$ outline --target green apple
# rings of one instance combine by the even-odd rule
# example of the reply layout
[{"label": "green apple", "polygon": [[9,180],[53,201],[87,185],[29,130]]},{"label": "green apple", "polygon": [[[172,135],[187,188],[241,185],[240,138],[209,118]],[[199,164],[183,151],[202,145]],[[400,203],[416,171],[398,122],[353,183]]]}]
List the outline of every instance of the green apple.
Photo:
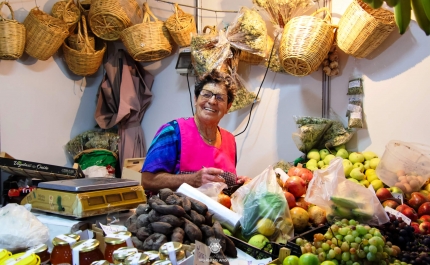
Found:
[{"label": "green apple", "polygon": [[325,165],[324,161],[320,160],[320,162],[319,160],[317,164],[319,168],[321,168]]},{"label": "green apple", "polygon": [[354,167],[353,166],[351,162],[347,159],[343,159],[342,163],[343,165],[345,176],[348,177],[350,176],[350,173]]},{"label": "green apple", "polygon": [[395,186],[391,187],[387,189],[392,193],[398,193],[402,194],[403,192],[401,189]]},{"label": "green apple", "polygon": [[373,169],[370,168],[365,171],[365,175],[368,176],[372,174],[376,174],[376,171]]},{"label": "green apple", "polygon": [[370,183],[371,182],[375,180],[379,180],[379,178],[376,174],[375,172],[375,174],[367,175],[367,179]]},{"label": "green apple", "polygon": [[323,169],[330,167],[329,166],[329,165],[324,165],[324,166],[320,168]]},{"label": "green apple", "polygon": [[346,178],[349,180],[358,184],[360,184],[358,180],[353,178]]},{"label": "green apple", "polygon": [[365,179],[365,175],[361,172],[360,168],[356,167],[355,168],[354,167],[350,173],[350,177],[356,179],[358,181]]},{"label": "green apple", "polygon": [[283,261],[282,265],[298,265],[299,263],[299,257],[298,257],[294,255],[290,255],[286,257],[285,258]]},{"label": "green apple", "polygon": [[370,168],[370,161],[366,160],[364,162],[364,169],[366,170]]},{"label": "green apple", "polygon": [[380,187],[381,189],[383,186],[383,182],[381,180],[377,179],[370,182],[370,183],[376,192]]},{"label": "green apple", "polygon": [[322,160],[329,154],[330,154],[329,150],[325,149],[321,149],[319,152],[320,156],[321,161]]},{"label": "green apple", "polygon": [[232,233],[227,229],[223,229],[224,234],[230,236],[232,236]]},{"label": "green apple", "polygon": [[361,163],[364,162],[364,157],[361,153],[357,152],[353,152],[349,154],[349,159],[353,164],[357,163]]},{"label": "green apple", "polygon": [[368,187],[370,184],[368,180],[364,179],[360,181],[359,180],[360,184],[362,184],[366,187]]},{"label": "green apple", "polygon": [[369,151],[364,151],[366,152],[362,152],[363,155],[366,161],[367,159],[368,161],[372,159],[373,158],[378,157],[377,154],[373,153],[375,152]]},{"label": "green apple", "polygon": [[331,154],[330,154],[326,156],[323,161],[324,161],[325,165],[329,165],[331,160],[335,158],[335,156]]},{"label": "green apple", "polygon": [[306,164],[306,168],[313,167],[317,167],[317,165],[318,161],[314,159],[309,159]]},{"label": "green apple", "polygon": [[336,146],[334,147],[337,152],[339,149],[346,149],[346,148],[345,144],[341,144],[343,145]]},{"label": "green apple", "polygon": [[345,149],[339,149],[336,154],[336,157],[342,157],[343,159],[347,159],[349,156],[349,154],[347,150]]},{"label": "green apple", "polygon": [[309,159],[313,159],[317,161],[320,161],[321,157],[320,159],[320,155],[318,149],[311,149],[307,154],[307,158]]},{"label": "green apple", "polygon": [[370,168],[375,169],[376,169],[376,168],[378,165],[380,161],[380,159],[378,158],[372,158],[370,161]]},{"label": "green apple", "polygon": [[364,165],[361,163],[354,163],[353,166],[355,168],[359,168],[361,172],[364,172]]}]

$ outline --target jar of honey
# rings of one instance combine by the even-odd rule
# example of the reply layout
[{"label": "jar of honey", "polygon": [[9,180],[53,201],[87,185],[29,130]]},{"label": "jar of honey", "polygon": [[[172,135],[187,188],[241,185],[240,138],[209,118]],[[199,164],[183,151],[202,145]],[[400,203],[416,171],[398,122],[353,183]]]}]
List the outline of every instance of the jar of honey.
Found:
[{"label": "jar of honey", "polygon": [[24,252],[22,253],[18,253],[11,256],[5,259],[0,263],[4,264],[25,265],[40,265],[40,257],[35,254],[31,252]]},{"label": "jar of honey", "polygon": [[59,235],[54,238],[52,242],[53,246],[53,248],[51,254],[50,261],[52,265],[56,265],[63,264],[61,265],[73,264],[72,259],[72,252],[71,245],[79,241],[80,237],[79,235],[73,234],[62,234],[64,235]]},{"label": "jar of honey", "polygon": [[113,252],[113,263],[116,265],[124,263],[125,259],[129,256],[138,252],[139,251],[135,248],[129,247],[121,247]]},{"label": "jar of honey", "polygon": [[111,263],[106,260],[98,260],[100,261],[95,261],[90,264],[92,265],[111,265],[109,264]]},{"label": "jar of honey", "polygon": [[159,254],[160,260],[171,260],[169,256],[169,250],[171,250],[175,252],[176,257],[176,261],[179,261],[185,258],[185,252],[186,251],[182,250],[182,244],[178,242],[167,242],[161,246],[159,250]]},{"label": "jar of honey", "polygon": [[40,265],[45,265],[49,263],[50,261],[51,254],[48,252],[48,248],[46,244],[41,244],[39,245],[38,245],[29,249],[28,251],[31,251],[39,257],[41,261]]},{"label": "jar of honey", "polygon": [[113,263],[113,252],[118,249],[122,247],[127,247],[127,245],[126,241],[130,239],[131,237],[131,233],[127,231],[119,231],[112,234],[106,235],[105,239],[105,251],[104,255],[105,259],[111,263]]},{"label": "jar of honey", "polygon": [[141,253],[136,253],[127,257],[124,262],[125,265],[143,265],[148,263],[149,262],[149,258],[148,255]]},{"label": "jar of honey", "polygon": [[171,261],[169,260],[157,260],[159,261],[155,261],[152,265],[172,265]]},{"label": "jar of honey", "polygon": [[150,251],[144,251],[143,253],[147,255],[149,259],[148,264],[152,265],[155,261],[159,260],[159,255],[158,251],[152,250],[148,250]]},{"label": "jar of honey", "polygon": [[11,253],[5,249],[0,249],[0,263],[6,259],[11,256]]},{"label": "jar of honey", "polygon": [[[90,239],[86,240],[83,240],[76,243],[72,246],[72,250],[74,254],[78,254],[79,256],[79,265],[90,265],[95,261],[103,260],[104,256],[99,247],[99,241],[95,239]],[[78,257],[74,257],[75,260]]]}]

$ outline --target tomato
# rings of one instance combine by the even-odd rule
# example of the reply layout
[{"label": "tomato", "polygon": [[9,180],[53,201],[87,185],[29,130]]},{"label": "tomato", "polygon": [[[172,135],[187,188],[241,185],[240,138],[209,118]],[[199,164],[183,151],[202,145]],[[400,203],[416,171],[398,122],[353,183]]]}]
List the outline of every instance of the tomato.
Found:
[{"label": "tomato", "polygon": [[318,258],[317,255],[315,255],[310,253],[306,253],[302,255],[301,255],[299,259],[299,265],[319,265],[320,263]]},{"label": "tomato", "polygon": [[299,263],[299,259],[298,257],[294,255],[289,255],[291,256],[287,256],[283,261],[282,265],[298,265]]}]

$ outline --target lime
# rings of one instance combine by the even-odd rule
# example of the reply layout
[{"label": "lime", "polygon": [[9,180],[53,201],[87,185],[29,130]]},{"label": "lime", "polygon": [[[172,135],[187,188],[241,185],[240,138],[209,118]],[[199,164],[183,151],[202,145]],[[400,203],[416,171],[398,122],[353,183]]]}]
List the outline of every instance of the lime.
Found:
[{"label": "lime", "polygon": [[291,256],[287,256],[283,261],[282,265],[298,265],[299,263],[299,259],[298,257],[294,255],[289,255]]}]

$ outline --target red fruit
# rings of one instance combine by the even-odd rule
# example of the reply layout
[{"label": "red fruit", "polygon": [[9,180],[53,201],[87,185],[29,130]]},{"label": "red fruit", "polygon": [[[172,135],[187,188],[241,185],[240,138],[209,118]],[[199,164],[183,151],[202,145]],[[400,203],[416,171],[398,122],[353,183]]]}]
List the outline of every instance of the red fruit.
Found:
[{"label": "red fruit", "polygon": [[424,221],[430,222],[430,215],[424,215],[420,216],[420,218],[418,219],[418,223],[426,222]]},{"label": "red fruit", "polygon": [[230,209],[231,205],[231,198],[227,195],[223,193],[220,193],[218,196],[218,202],[223,205],[229,209]]},{"label": "red fruit", "polygon": [[383,188],[379,188],[376,192],[376,195],[379,200],[382,201],[392,198],[393,198],[393,197],[390,191],[386,188],[382,187]]},{"label": "red fruit", "polygon": [[411,226],[414,228],[414,232],[418,234],[422,233],[421,232],[419,228],[419,223],[415,222],[411,222],[410,225]]},{"label": "red fruit", "polygon": [[430,234],[430,222],[425,222],[427,221],[423,222],[419,225],[419,229],[421,233],[421,234],[425,234],[426,235]]},{"label": "red fruit", "polygon": [[289,208],[290,209],[294,208],[296,206],[296,202],[295,198],[293,194],[287,191],[283,191],[285,197],[287,201]]},{"label": "red fruit", "polygon": [[284,186],[288,191],[289,192],[293,194],[295,198],[302,196],[306,191],[306,185],[305,181],[301,178],[296,176],[291,176],[285,181]]},{"label": "red fruit", "polygon": [[288,176],[297,176],[301,178],[307,183],[308,183],[312,180],[313,174],[311,170],[302,167],[302,164],[298,163],[297,167],[292,167],[287,171]]},{"label": "red fruit", "polygon": [[415,210],[412,208],[404,204],[397,206],[396,210],[400,212],[409,218],[413,221],[417,221],[418,217],[418,216]]},{"label": "red fruit", "polygon": [[411,198],[408,201],[408,205],[415,209],[415,210],[419,210],[418,209],[423,203],[428,202],[428,200],[426,196],[419,192],[414,192],[411,194]]},{"label": "red fruit", "polygon": [[419,216],[426,215],[430,215],[430,202],[426,202],[422,204],[418,209],[418,214]]},{"label": "red fruit", "polygon": [[307,211],[310,205],[310,203],[305,201],[304,197],[299,197],[301,198],[297,198],[296,203],[297,207],[303,208],[303,209]]},{"label": "red fruit", "polygon": [[383,207],[385,208],[387,206],[393,209],[396,209],[399,205],[399,203],[393,200],[385,200],[382,204]]}]

